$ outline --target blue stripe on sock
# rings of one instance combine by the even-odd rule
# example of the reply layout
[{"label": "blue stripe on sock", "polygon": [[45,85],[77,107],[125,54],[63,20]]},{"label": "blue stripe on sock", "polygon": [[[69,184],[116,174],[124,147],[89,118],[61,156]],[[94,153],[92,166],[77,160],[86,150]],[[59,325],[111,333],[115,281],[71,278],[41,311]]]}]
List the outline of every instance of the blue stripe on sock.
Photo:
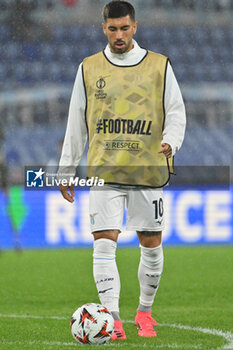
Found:
[{"label": "blue stripe on sock", "polygon": [[94,256],[94,260],[113,260],[116,258],[95,258]]}]

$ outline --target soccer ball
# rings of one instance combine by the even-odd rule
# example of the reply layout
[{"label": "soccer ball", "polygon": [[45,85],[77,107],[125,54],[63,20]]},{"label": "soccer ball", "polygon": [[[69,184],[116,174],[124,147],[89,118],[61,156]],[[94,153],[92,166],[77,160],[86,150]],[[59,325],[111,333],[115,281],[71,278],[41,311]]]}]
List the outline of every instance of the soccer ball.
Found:
[{"label": "soccer ball", "polygon": [[105,343],[110,339],[112,334],[114,330],[114,320],[112,316],[107,309],[107,308],[102,305],[93,303],[88,303],[78,308],[73,314],[70,322],[71,332],[74,338],[78,343],[87,344],[91,344],[100,345]]}]

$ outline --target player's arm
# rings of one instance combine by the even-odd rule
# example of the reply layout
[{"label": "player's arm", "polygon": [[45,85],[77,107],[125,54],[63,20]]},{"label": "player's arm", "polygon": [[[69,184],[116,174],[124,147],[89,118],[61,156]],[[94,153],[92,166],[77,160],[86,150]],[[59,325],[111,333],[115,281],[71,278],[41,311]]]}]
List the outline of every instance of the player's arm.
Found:
[{"label": "player's arm", "polygon": [[168,158],[175,155],[175,154],[180,148],[183,142],[186,124],[186,117],[185,108],[183,100],[180,89],[178,85],[177,81],[170,63],[168,63],[167,70],[166,78],[165,101],[165,121],[163,133],[163,139],[161,143],[161,148],[158,153],[163,153]]},{"label": "player's arm", "polygon": [[[82,74],[82,63],[79,67],[75,81],[72,93],[70,102],[68,119],[66,131],[63,145],[62,152],[59,164],[58,176],[58,180],[62,180],[65,179],[69,183],[70,178],[75,176],[76,169],[82,157],[85,147],[87,139],[87,129],[85,119],[86,98]],[[64,198],[70,202],[74,202],[74,190],[73,186],[65,185],[60,183],[59,188]]]}]

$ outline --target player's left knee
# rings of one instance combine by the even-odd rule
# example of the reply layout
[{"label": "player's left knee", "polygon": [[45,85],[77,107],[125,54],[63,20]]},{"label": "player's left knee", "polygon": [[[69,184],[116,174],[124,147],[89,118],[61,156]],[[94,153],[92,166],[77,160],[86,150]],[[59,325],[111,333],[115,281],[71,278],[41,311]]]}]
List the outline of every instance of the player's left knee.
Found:
[{"label": "player's left knee", "polygon": [[155,248],[161,245],[162,239],[162,232],[160,231],[137,231],[138,236],[141,246],[148,248]]}]

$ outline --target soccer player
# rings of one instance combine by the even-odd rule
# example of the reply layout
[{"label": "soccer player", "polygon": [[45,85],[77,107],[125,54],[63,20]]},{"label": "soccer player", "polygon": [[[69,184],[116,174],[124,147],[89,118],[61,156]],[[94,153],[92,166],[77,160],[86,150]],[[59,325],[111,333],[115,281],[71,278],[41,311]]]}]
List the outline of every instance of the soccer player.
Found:
[{"label": "soccer player", "polygon": [[[98,176],[105,180],[104,190],[90,189],[90,215],[91,229],[94,238],[93,253],[93,268],[94,278],[101,303],[107,307],[114,317],[115,323],[114,333],[111,339],[126,339],[119,311],[120,280],[115,258],[118,237],[121,229],[125,204],[127,208],[127,229],[136,231],[139,239],[141,255],[138,271],[138,276],[140,287],[140,297],[135,319],[139,336],[148,337],[155,337],[157,332],[153,329],[157,322],[151,316],[153,302],[158,288],[163,268],[162,232],[164,226],[163,203],[163,187],[168,183],[172,167],[173,157],[180,147],[183,141],[186,122],[184,103],[168,57],[141,48],[133,38],[137,28],[134,7],[127,1],[112,1],[104,7],[103,14],[104,19],[103,30],[109,42],[104,51],[84,59],[79,66],[71,98],[67,128],[58,173],[75,173],[75,168],[79,163],[88,137],[89,147],[87,161],[88,176]],[[74,190],[72,186],[59,186],[63,197],[70,202],[74,202]]]}]

